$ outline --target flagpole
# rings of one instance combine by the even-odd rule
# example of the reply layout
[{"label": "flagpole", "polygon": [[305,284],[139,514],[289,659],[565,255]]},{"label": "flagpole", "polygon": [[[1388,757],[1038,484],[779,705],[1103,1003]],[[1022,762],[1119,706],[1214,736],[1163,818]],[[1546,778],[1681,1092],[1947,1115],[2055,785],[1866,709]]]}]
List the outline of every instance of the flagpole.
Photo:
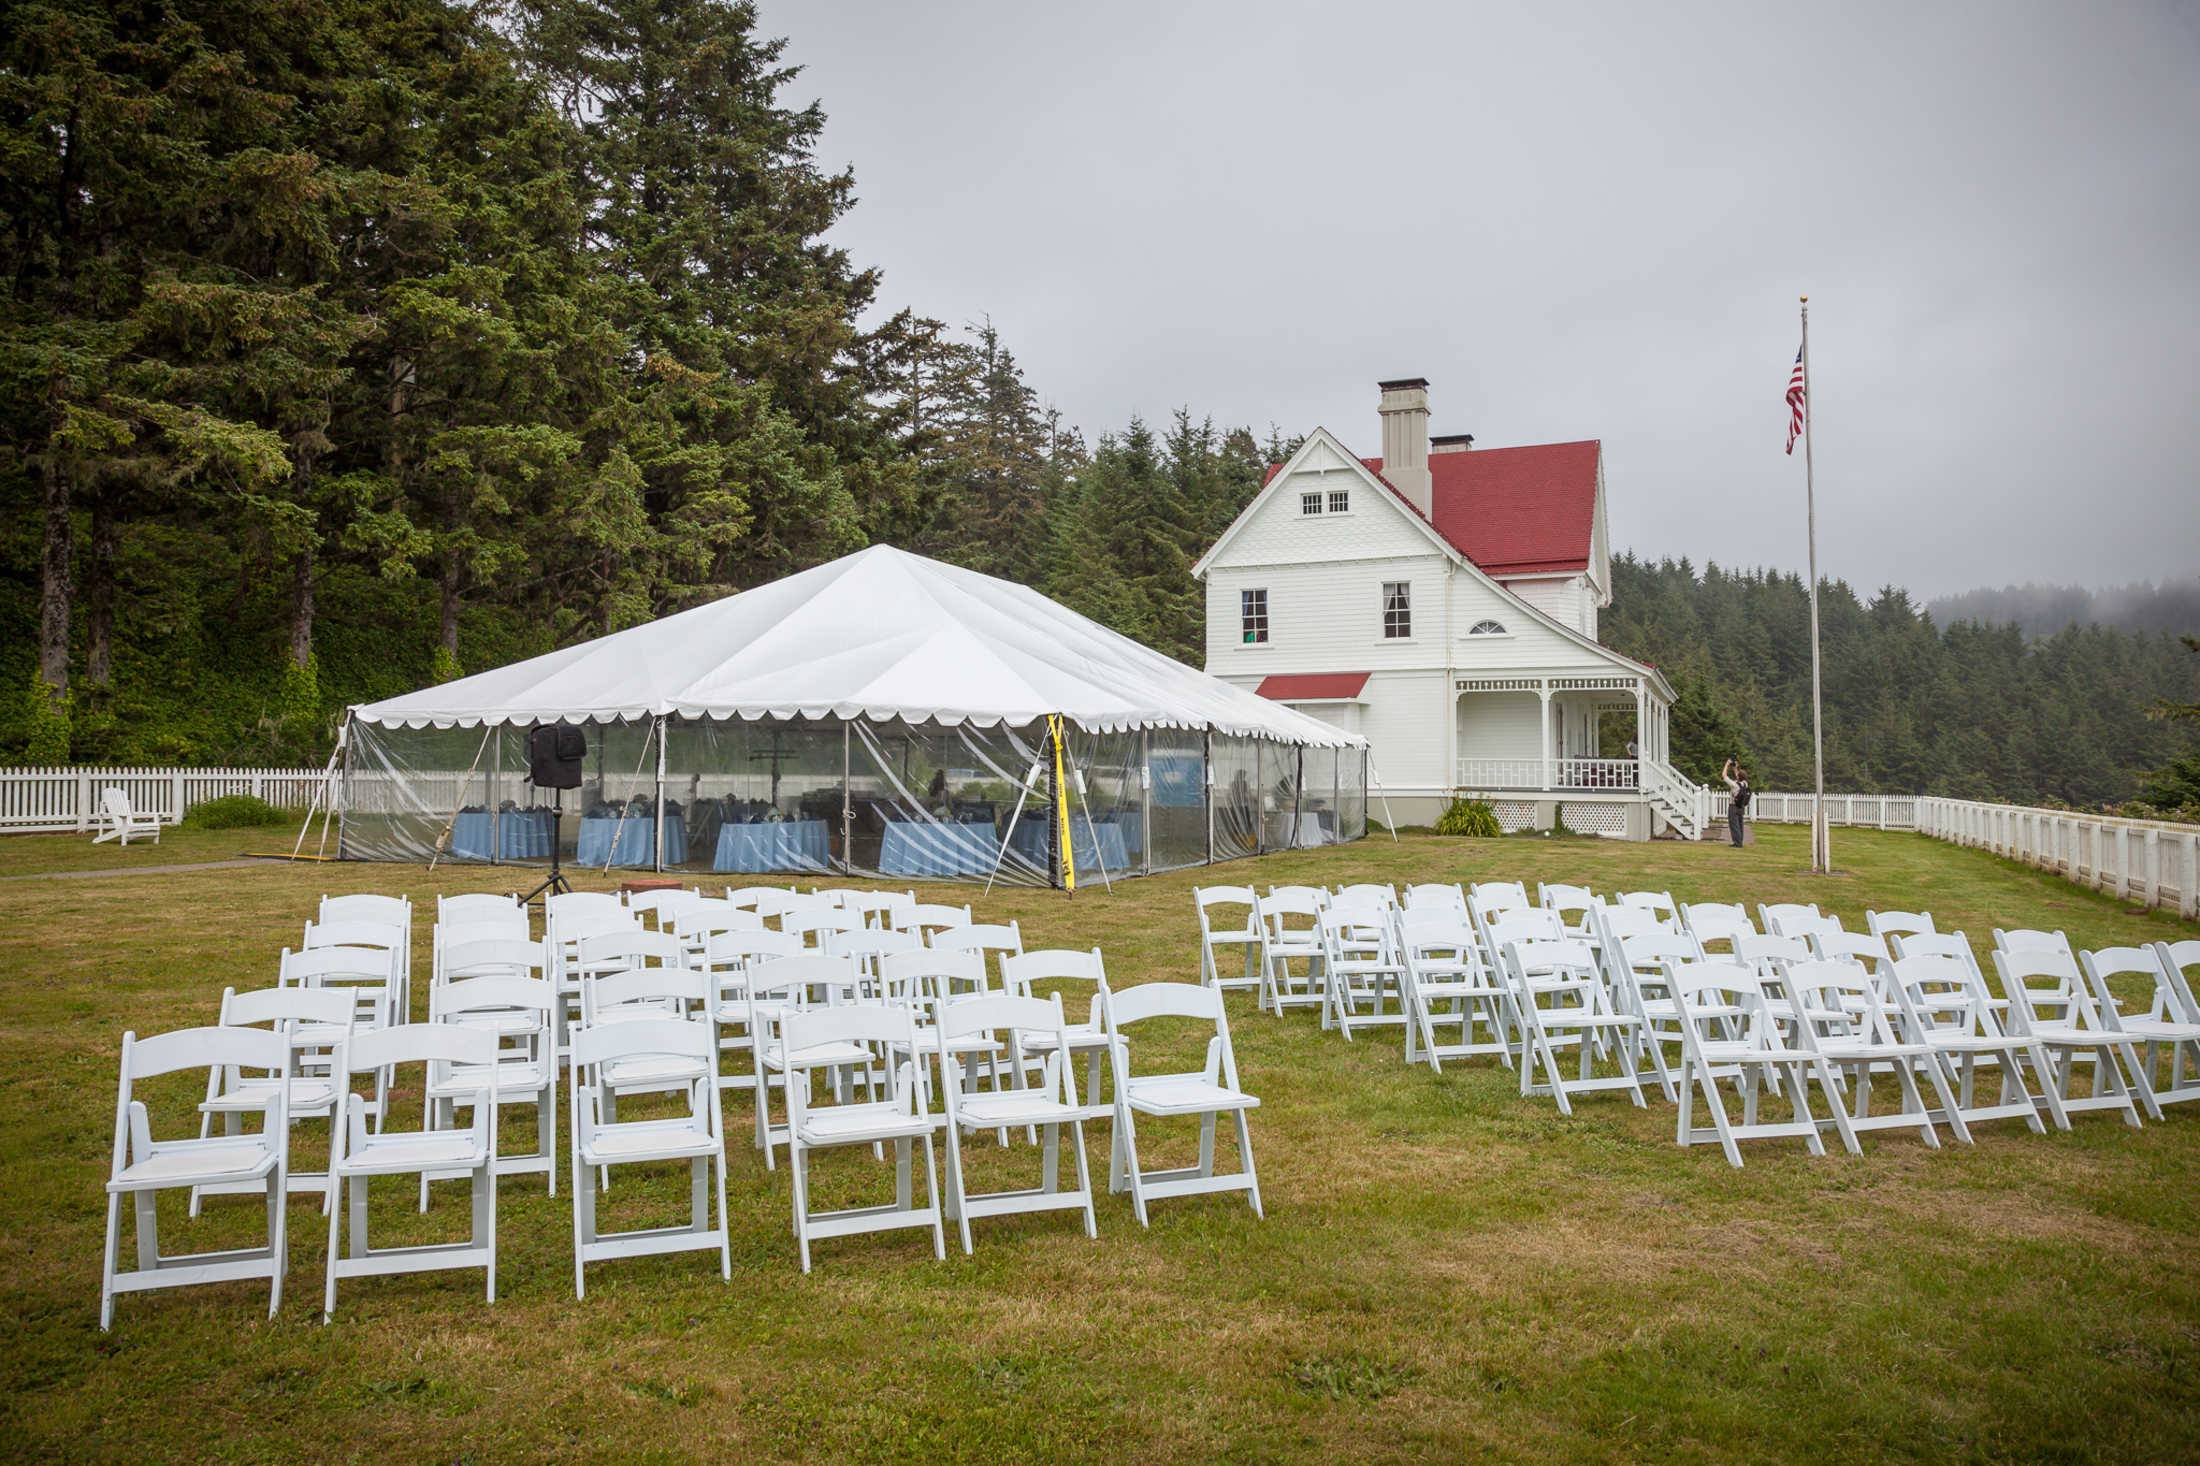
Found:
[{"label": "flagpole", "polygon": [[1806,503],[1807,507],[1813,722],[1815,781],[1812,829],[1812,872],[1831,873],[1830,842],[1824,807],[1825,792],[1818,576],[1815,536],[1815,496],[1810,414],[1816,387],[1809,367],[1807,295],[1801,298],[1801,355],[1804,381],[1803,404],[1803,433],[1806,461]]}]

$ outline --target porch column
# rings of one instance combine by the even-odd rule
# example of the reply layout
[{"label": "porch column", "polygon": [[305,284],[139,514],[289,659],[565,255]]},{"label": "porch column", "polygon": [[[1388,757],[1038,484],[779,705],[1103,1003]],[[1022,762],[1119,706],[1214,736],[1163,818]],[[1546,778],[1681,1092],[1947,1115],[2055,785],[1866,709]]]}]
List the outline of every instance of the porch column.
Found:
[{"label": "porch column", "polygon": [[1538,684],[1541,737],[1539,747],[1542,775],[1541,786],[1544,791],[1549,791],[1555,784],[1551,695],[1547,681],[1543,681]]},{"label": "porch column", "polygon": [[1641,770],[1641,761],[1654,757],[1655,737],[1650,714],[1653,710],[1646,700],[1641,680],[1637,679],[1634,685],[1634,698],[1636,714],[1636,766],[1632,773],[1635,788],[1639,790],[1645,785]]}]

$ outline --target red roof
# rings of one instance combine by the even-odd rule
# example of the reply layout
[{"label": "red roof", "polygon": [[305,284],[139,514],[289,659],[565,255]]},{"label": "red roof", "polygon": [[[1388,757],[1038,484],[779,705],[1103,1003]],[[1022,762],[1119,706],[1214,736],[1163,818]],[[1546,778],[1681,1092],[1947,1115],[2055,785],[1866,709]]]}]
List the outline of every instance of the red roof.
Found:
[{"label": "red roof", "polygon": [[1371,675],[1367,672],[1350,673],[1273,675],[1265,678],[1257,690],[1261,697],[1282,701],[1352,700],[1358,697]]},{"label": "red roof", "polygon": [[[1600,446],[1599,440],[1509,448],[1473,449],[1430,454],[1434,527],[1455,549],[1487,573],[1500,577],[1585,570],[1591,560]],[[1397,494],[1383,474],[1383,460],[1374,458],[1361,461]]]}]

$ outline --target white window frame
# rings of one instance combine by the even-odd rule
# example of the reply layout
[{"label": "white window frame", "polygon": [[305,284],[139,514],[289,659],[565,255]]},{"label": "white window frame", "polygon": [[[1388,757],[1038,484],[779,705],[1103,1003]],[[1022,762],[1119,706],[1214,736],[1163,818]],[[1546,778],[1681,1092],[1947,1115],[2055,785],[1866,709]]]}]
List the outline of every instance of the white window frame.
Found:
[{"label": "white window frame", "polygon": [[1302,517],[1320,517],[1324,512],[1325,497],[1321,490],[1309,490],[1300,492],[1300,513]]},{"label": "white window frame", "polygon": [[[1397,582],[1381,582],[1381,640],[1386,643],[1409,642],[1413,640],[1412,583],[1411,579]],[[1403,605],[1397,610],[1405,617],[1402,631],[1394,632],[1391,628],[1391,618],[1394,612],[1391,602],[1393,591],[1402,593]]]},{"label": "white window frame", "polygon": [[[1272,645],[1271,630],[1272,624],[1267,587],[1241,588],[1240,597],[1240,646],[1249,647]],[[1251,635],[1255,613],[1252,608],[1254,596],[1258,598],[1258,609],[1259,634],[1257,638]]]},{"label": "white window frame", "polygon": [[1349,488],[1327,490],[1326,512],[1331,515],[1347,515],[1351,513],[1351,492]]},{"label": "white window frame", "polygon": [[[1505,625],[1494,618],[1485,617],[1477,621],[1467,632],[1468,636],[1486,639],[1509,638],[1513,635]],[[1495,631],[1485,631],[1480,628],[1486,626],[1496,627]]]}]

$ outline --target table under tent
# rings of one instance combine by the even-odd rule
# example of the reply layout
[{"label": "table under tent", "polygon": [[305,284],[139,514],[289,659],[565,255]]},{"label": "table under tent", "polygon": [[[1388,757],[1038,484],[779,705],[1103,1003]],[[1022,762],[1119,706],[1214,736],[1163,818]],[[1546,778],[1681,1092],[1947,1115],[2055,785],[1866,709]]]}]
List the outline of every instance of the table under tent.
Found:
[{"label": "table under tent", "polygon": [[[1175,662],[1014,583],[880,546],[730,597],[537,658],[349,710],[339,751],[340,854],[350,859],[547,864],[555,840],[567,865],[729,876],[827,873],[1044,885],[1174,869],[1275,850],[1360,839],[1367,826],[1366,740]],[[584,787],[564,792],[562,818],[527,778],[527,730],[561,720],[584,728],[588,747]]]}]

